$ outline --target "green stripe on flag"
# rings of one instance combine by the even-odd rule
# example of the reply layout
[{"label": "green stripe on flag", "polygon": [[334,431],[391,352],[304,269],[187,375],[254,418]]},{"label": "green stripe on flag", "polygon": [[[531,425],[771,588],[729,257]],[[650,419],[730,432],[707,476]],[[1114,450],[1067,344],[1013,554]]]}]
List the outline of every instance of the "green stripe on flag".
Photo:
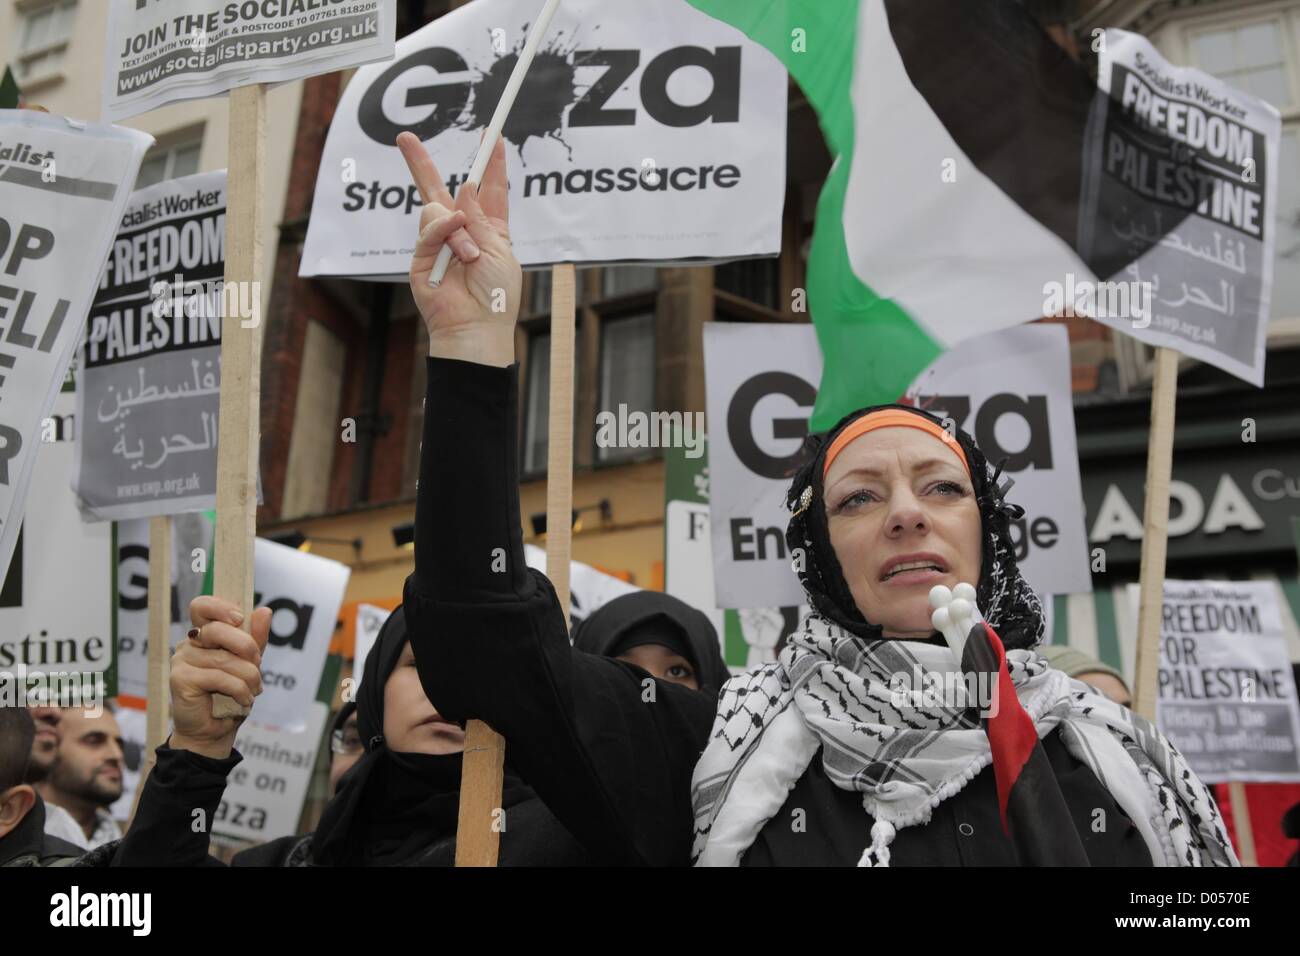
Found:
[{"label": "green stripe on flag", "polygon": [[1098,588],[1093,593],[1097,634],[1098,658],[1104,663],[1122,672],[1124,671],[1115,610],[1115,601],[1113,593],[1109,588]]},{"label": "green stripe on flag", "polygon": [[856,138],[852,94],[860,0],[689,0],[696,8],[739,29],[772,52],[785,65],[815,109],[835,161],[819,201],[808,271],[808,303],[824,358],[823,376],[809,427],[814,431],[827,430],[846,414],[863,406],[895,401],[942,349],[897,303],[880,297],[855,274],[848,255],[844,229],[846,197]]}]

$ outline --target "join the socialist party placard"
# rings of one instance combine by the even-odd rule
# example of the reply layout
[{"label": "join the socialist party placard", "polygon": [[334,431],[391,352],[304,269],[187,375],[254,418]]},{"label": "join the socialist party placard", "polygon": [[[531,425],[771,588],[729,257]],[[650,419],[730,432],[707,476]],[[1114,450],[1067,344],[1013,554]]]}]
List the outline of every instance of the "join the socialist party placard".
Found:
[{"label": "join the socialist party placard", "polygon": [[[556,14],[504,127],[510,179],[511,233],[516,254],[524,265],[735,258],[778,254],[785,179],[787,74],[775,57],[733,28],[701,13],[682,0],[657,0],[654,4],[565,0]],[[300,274],[402,279],[408,274],[422,201],[394,140],[408,130],[423,140],[453,194],[464,180],[541,4],[535,0],[479,0],[437,19],[399,42],[393,62],[362,67],[348,84],[332,124],[321,164]]]},{"label": "join the socialist party placard", "polygon": [[104,63],[103,113],[105,120],[118,121],[177,101],[222,95],[233,88],[257,83],[278,84],[392,57],[395,34],[395,0],[111,0]]}]

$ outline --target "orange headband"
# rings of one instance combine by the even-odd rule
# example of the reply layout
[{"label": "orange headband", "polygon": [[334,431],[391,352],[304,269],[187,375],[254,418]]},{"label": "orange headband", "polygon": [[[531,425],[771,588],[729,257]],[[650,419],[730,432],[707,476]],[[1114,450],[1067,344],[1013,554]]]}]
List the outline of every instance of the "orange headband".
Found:
[{"label": "orange headband", "polygon": [[970,477],[970,467],[963,448],[946,430],[927,418],[899,409],[882,409],[861,417],[850,424],[833,441],[826,455],[823,472],[823,480],[828,472],[834,459],[850,442],[873,430],[889,427],[910,427],[924,431],[941,440],[957,454]]}]

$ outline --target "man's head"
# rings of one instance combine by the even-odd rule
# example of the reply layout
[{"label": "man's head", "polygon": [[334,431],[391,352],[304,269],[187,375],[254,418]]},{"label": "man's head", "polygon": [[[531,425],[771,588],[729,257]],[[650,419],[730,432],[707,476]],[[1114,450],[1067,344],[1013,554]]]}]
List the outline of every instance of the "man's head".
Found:
[{"label": "man's head", "polygon": [[87,716],[88,712],[79,708],[69,708],[61,711],[58,759],[46,782],[46,794],[50,802],[62,805],[81,803],[106,808],[120,798],[123,790],[123,739],[117,722],[112,712],[104,710],[96,716]]},{"label": "man's head", "polygon": [[0,706],[0,840],[20,824],[34,804],[36,798],[32,786],[22,783],[36,733],[32,717],[25,708]]},{"label": "man's head", "polygon": [[31,746],[30,759],[27,766],[25,781],[29,783],[38,783],[46,779],[58,758],[59,728],[62,713],[58,707],[34,706],[28,709],[35,726],[35,736]]}]

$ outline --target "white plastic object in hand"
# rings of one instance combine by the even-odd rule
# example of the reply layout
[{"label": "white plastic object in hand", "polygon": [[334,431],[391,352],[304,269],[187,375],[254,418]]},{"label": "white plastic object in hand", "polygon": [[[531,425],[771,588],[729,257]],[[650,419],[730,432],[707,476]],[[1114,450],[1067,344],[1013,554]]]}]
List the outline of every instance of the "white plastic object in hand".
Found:
[{"label": "white plastic object in hand", "polygon": [[[546,6],[539,15],[530,32],[492,117],[473,164],[467,182],[479,186],[504,125],[538,48],[559,5],[560,0],[547,0]],[[449,244],[443,244],[427,283],[433,288],[441,284],[451,263],[452,251]]]},{"label": "white plastic object in hand", "polygon": [[956,585],[953,591],[953,595],[955,599],[961,599],[969,602],[972,607],[971,615],[974,623],[984,620],[976,604],[976,591],[975,587],[968,583],[963,582]]},{"label": "white plastic object in hand", "polygon": [[943,634],[959,665],[967,636],[974,624],[983,619],[974,601],[976,592],[973,586],[963,582],[950,589],[940,584],[931,589],[929,596],[930,603],[936,609],[932,615],[932,625]]}]

